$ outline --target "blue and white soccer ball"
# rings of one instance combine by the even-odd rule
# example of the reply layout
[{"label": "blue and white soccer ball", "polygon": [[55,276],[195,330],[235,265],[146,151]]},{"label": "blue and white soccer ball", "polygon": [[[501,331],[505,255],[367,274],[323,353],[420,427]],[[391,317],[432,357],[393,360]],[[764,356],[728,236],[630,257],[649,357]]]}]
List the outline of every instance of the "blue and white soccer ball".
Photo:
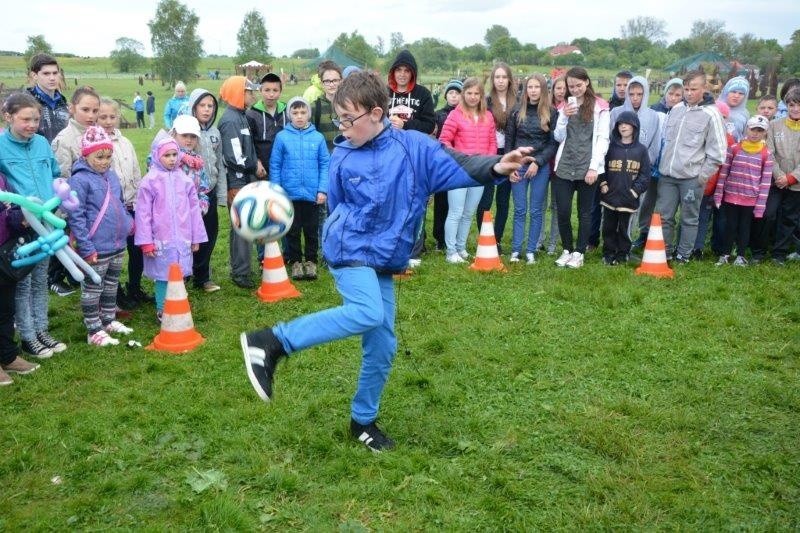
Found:
[{"label": "blue and white soccer ball", "polygon": [[268,242],[276,241],[282,238],[289,230],[292,224],[294,216],[293,204],[282,187],[268,181],[258,181],[246,184],[235,196],[230,209],[231,223],[235,232],[248,241],[261,240]]}]

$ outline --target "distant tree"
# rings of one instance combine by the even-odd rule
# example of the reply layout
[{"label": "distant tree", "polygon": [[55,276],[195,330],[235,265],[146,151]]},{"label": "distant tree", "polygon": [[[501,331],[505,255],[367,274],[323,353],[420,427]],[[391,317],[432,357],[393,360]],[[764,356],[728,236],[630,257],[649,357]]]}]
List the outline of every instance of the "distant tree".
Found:
[{"label": "distant tree", "polygon": [[485,46],[479,43],[477,43],[466,47],[461,50],[460,55],[463,61],[477,62],[483,62],[487,61],[487,50]]},{"label": "distant tree", "polygon": [[159,76],[170,85],[180,79],[194,79],[202,52],[202,40],[197,35],[197,27],[199,19],[194,12],[177,0],[161,0],[156,8],[156,16],[147,23],[151,33],[151,40],[154,56],[154,67]]},{"label": "distant tree", "polygon": [[623,39],[631,39],[637,37],[642,37],[653,43],[662,42],[663,44],[667,35],[666,28],[666,21],[652,17],[646,17],[640,16],[632,19],[628,19],[624,25],[620,28],[621,35]]},{"label": "distant tree", "polygon": [[534,43],[524,43],[517,51],[514,63],[528,65],[536,65],[541,63],[542,59],[542,54]]},{"label": "distant tree", "polygon": [[448,42],[434,38],[424,38],[408,45],[408,49],[414,55],[420,70],[449,69],[458,56],[458,49]]},{"label": "distant tree", "polygon": [[268,34],[264,19],[260,13],[256,10],[251,10],[245,14],[243,21],[237,33],[237,40],[238,44],[236,58],[236,62],[240,64],[252,60],[266,62],[270,60]]},{"label": "distant tree", "polygon": [[301,59],[314,59],[320,56],[319,49],[317,48],[306,48],[302,49],[299,49],[292,53],[291,56],[292,58]]},{"label": "distant tree", "polygon": [[[375,51],[359,33],[356,29],[349,35],[343,32],[335,39],[334,44],[351,57],[361,63],[361,66],[373,66],[376,64],[377,56]],[[344,67],[348,65],[340,65]]]},{"label": "distant tree", "polygon": [[505,27],[500,25],[495,24],[486,30],[484,40],[487,46],[490,48],[501,38],[510,38],[510,34],[509,30]]},{"label": "distant tree", "polygon": [[697,20],[693,21],[689,38],[692,42],[696,52],[706,51],[715,52],[720,54],[727,58],[731,58],[737,45],[737,40],[734,34],[725,30],[725,22],[714,19],[707,20]]},{"label": "distant tree", "polygon": [[753,34],[745,33],[740,36],[738,42],[735,53],[736,60],[746,64],[750,64],[762,67],[779,57],[783,52],[783,48],[778,43],[776,39],[764,39],[755,37]]},{"label": "distant tree", "polygon": [[517,53],[521,46],[521,45],[517,39],[509,36],[499,36],[489,47],[488,53],[491,60],[499,60],[507,62],[511,64],[517,64],[518,60]]},{"label": "distant tree", "polygon": [[146,59],[142,54],[144,47],[142,43],[134,39],[126,37],[122,37],[116,40],[116,48],[109,54],[112,62],[120,72],[126,73],[134,71],[141,65],[145,63]]},{"label": "distant tree", "polygon": [[387,55],[392,56],[396,55],[400,50],[404,48],[405,44],[405,40],[401,32],[392,32],[390,35],[390,47],[388,51],[387,50]]},{"label": "distant tree", "polygon": [[51,45],[45,40],[44,35],[39,35],[27,36],[27,42],[28,46],[23,54],[23,58],[26,66],[26,70],[29,68],[31,59],[35,54],[42,53],[53,55],[53,50]]},{"label": "distant tree", "polygon": [[383,57],[385,53],[385,42],[383,38],[384,37],[378,36],[377,39],[377,44],[373,47],[378,57]]},{"label": "distant tree", "polygon": [[785,72],[791,75],[800,76],[800,29],[793,31],[790,43],[784,48],[783,65]]}]

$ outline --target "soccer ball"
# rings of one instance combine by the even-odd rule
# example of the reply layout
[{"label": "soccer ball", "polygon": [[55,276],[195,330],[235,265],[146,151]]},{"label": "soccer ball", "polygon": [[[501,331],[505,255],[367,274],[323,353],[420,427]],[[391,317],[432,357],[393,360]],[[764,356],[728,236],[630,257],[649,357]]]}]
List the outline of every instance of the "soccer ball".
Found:
[{"label": "soccer ball", "polygon": [[235,195],[230,209],[231,223],[235,232],[248,241],[263,240],[267,242],[277,241],[288,232],[292,224],[294,216],[293,204],[282,187],[268,181],[256,181],[245,186]]}]

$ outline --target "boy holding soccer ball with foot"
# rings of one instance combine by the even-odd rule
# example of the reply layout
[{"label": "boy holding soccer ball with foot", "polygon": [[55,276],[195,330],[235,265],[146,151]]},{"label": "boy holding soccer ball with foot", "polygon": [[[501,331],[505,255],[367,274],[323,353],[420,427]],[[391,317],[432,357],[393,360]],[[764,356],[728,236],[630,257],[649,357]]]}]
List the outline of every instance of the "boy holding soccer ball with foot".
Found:
[{"label": "boy holding soccer ball with foot", "polygon": [[447,151],[436,141],[422,133],[392,128],[386,116],[387,106],[385,85],[376,75],[368,72],[356,72],[345,79],[334,97],[335,122],[340,132],[331,161],[328,194],[329,217],[323,230],[323,252],[344,304],[268,328],[241,334],[240,339],[249,381],[263,401],[270,401],[273,377],[278,362],[286,356],[316,345],[356,335],[361,335],[363,349],[361,370],[351,408],[350,433],[374,453],[393,448],[395,444],[376,424],[381,396],[390,371],[397,346],[394,328],[395,299],[392,275],[405,271],[414,241],[414,224],[408,223],[421,217],[430,195],[436,192],[475,185],[476,180],[487,181],[510,174],[530,159],[519,149],[502,156],[468,156]]}]

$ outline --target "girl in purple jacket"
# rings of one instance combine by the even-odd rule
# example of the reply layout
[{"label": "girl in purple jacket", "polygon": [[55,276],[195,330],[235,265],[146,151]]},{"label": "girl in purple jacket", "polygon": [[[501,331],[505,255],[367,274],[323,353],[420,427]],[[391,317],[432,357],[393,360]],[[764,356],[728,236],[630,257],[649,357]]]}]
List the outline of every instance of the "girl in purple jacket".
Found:
[{"label": "girl in purple jacket", "polygon": [[69,213],[69,222],[72,234],[76,241],[77,251],[94,269],[102,280],[98,285],[87,279],[83,281],[81,287],[81,306],[84,317],[84,323],[88,331],[87,341],[90,345],[101,346],[117,345],[120,341],[109,334],[130,334],[134,330],[115,320],[118,282],[122,268],[127,239],[133,228],[133,222],[122,201],[122,191],[118,177],[111,167],[113,147],[112,140],[103,128],[98,126],[88,126],[81,139],[81,158],[76,161],[71,170],[70,185],[80,201],[80,205]]},{"label": "girl in purple jacket", "polygon": [[135,244],[141,247],[144,255],[144,275],[155,281],[155,290],[157,318],[161,320],[167,286],[169,268],[172,263],[178,263],[184,277],[192,274],[193,252],[198,251],[200,243],[207,242],[207,236],[203,223],[197,190],[192,180],[177,168],[182,153],[174,139],[167,137],[154,142],[151,153],[151,167],[141,182],[137,197],[135,219]]}]

